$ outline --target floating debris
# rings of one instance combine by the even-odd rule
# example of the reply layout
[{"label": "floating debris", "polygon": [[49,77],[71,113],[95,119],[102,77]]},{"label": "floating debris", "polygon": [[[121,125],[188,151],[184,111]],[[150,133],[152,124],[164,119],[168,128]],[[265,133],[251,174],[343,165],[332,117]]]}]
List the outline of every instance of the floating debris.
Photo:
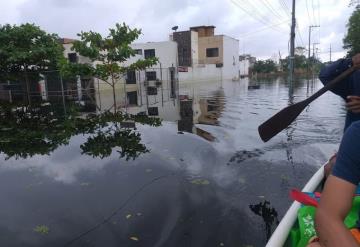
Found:
[{"label": "floating debris", "polygon": [[190,182],[190,183],[198,185],[209,185],[210,183],[208,180],[204,179],[195,179]]},{"label": "floating debris", "polygon": [[134,241],[139,241],[139,238],[134,236],[130,237],[130,239]]},{"label": "floating debris", "polygon": [[133,215],[130,214],[126,215],[126,219],[130,219],[132,216]]},{"label": "floating debris", "polygon": [[50,231],[48,227],[44,225],[40,225],[36,226],[33,230],[38,233],[45,235],[49,233],[49,231]]}]

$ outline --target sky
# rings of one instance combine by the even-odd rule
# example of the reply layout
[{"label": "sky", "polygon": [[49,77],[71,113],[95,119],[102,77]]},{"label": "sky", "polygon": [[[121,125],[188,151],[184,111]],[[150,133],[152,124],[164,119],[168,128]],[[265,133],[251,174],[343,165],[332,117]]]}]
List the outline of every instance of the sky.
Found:
[{"label": "sky", "polygon": [[[260,59],[286,57],[288,53],[290,30],[292,0],[153,0],[15,0],[0,0],[0,25],[8,24],[34,23],[50,33],[57,33],[60,37],[75,38],[80,31],[95,31],[107,36],[108,29],[118,23],[124,22],[131,27],[142,28],[142,34],[137,42],[168,41],[172,26],[179,26],[179,31],[188,30],[190,26],[207,25],[212,25],[216,26],[215,34],[224,34],[238,39],[240,54],[250,54]],[[313,42],[318,50],[318,55],[324,62],[330,60],[330,44],[332,48],[332,61],[342,57],[347,53],[342,48],[342,41],[345,35],[347,22],[354,8],[348,6],[351,0],[296,0],[296,17],[297,23],[296,46],[308,47],[309,25],[320,26],[312,28],[311,37],[311,52],[313,48]]]}]

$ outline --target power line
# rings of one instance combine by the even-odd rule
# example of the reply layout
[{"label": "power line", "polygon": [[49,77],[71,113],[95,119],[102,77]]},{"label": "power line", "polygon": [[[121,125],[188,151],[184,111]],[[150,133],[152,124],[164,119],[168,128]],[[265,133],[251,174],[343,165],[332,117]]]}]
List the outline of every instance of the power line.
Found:
[{"label": "power line", "polygon": [[291,12],[288,7],[285,1],[283,0],[279,0],[279,1],[281,8],[285,14],[289,17],[291,17],[291,15],[289,13]]},{"label": "power line", "polygon": [[314,21],[314,24],[317,25],[317,21],[315,15],[315,9],[314,4],[314,0],[310,0],[312,1],[312,9]]},{"label": "power line", "polygon": [[[236,1],[235,0],[231,0],[231,2],[241,9],[244,12],[252,18],[257,21],[262,23],[263,24],[267,26],[269,25],[269,21],[267,21],[263,19],[256,14],[255,13],[251,13],[251,11],[250,11],[245,8],[240,4]],[[275,27],[270,27],[274,30],[282,33],[283,31],[273,28]]]},{"label": "power line", "polygon": [[306,7],[309,20],[309,23],[312,24],[313,22],[311,17],[310,16],[309,8],[308,4],[308,0],[306,0]]},{"label": "power line", "polygon": [[[250,32],[244,33],[243,33],[239,35],[240,37],[241,38],[253,35],[254,34],[256,34],[272,28],[273,27],[282,25],[289,22],[289,20],[287,20],[276,24],[265,26],[256,30]],[[287,32],[286,34],[288,34]]]},{"label": "power line", "polygon": [[283,16],[280,14],[279,13],[275,8],[273,8],[272,4],[267,0],[260,0],[265,2],[263,2],[265,6],[269,6],[267,7],[270,11],[271,12],[275,15],[279,17],[281,19],[283,19]]}]

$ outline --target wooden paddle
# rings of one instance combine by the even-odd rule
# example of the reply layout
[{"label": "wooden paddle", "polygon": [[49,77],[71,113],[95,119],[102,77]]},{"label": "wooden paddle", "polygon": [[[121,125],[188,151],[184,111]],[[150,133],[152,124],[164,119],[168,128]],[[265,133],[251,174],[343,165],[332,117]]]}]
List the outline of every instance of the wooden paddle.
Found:
[{"label": "wooden paddle", "polygon": [[258,127],[258,131],[261,138],[264,142],[266,142],[276,135],[291,124],[304,109],[308,105],[317,98],[323,94],[327,91],[331,89],[337,84],[342,81],[350,75],[356,70],[359,69],[359,66],[353,66],[345,71],[322,88],[314,94],[308,98],[304,100],[289,106],[285,108],[263,123]]}]

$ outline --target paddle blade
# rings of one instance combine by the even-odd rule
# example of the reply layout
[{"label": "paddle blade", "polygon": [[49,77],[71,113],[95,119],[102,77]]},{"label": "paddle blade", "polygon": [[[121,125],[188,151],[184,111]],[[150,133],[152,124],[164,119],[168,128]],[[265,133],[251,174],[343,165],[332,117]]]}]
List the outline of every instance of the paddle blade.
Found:
[{"label": "paddle blade", "polygon": [[264,142],[266,142],[270,140],[270,139],[289,126],[303,110],[307,105],[308,104],[306,100],[305,100],[289,106],[285,108],[269,119],[258,127],[258,131],[261,138]]},{"label": "paddle blade", "polygon": [[290,196],[292,199],[301,203],[304,205],[318,207],[318,201],[307,194],[298,190],[294,189],[293,188],[290,192]]}]

